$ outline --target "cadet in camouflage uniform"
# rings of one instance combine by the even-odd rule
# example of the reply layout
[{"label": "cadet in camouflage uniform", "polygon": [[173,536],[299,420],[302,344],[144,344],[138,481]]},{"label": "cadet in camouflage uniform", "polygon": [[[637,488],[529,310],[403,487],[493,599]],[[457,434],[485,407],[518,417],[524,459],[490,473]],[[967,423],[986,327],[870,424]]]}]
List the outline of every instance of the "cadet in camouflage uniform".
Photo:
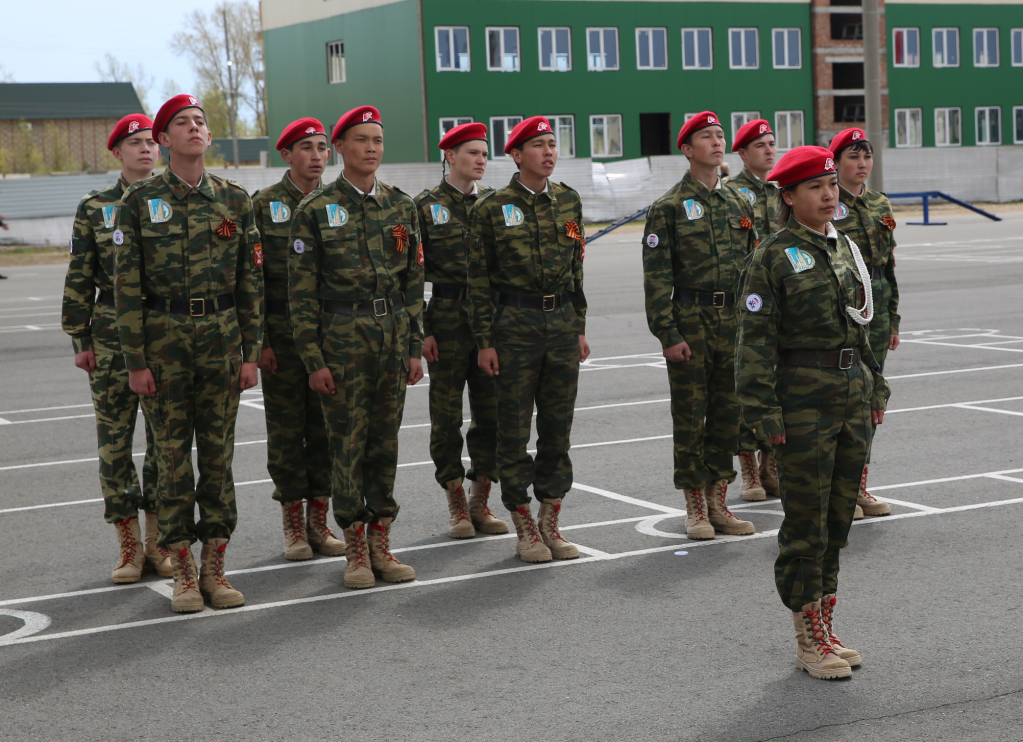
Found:
[{"label": "cadet in camouflage uniform", "polygon": [[[870,272],[875,312],[869,330],[871,350],[883,370],[888,350],[895,350],[899,344],[898,287],[895,274],[894,250],[896,246],[894,232],[896,225],[890,203],[885,194],[866,188],[866,182],[873,167],[872,148],[862,129],[852,128],[839,133],[830,144],[839,177],[841,202],[835,208],[834,224],[858,245]],[[891,511],[889,504],[878,500],[867,491],[868,466],[864,465],[857,501],[856,517],[889,515]],[[871,461],[868,451],[867,464]]]},{"label": "cadet in camouflage uniform", "polygon": [[423,277],[423,255],[418,218],[412,198],[375,178],[383,152],[383,127],[378,109],[364,105],[341,116],[330,137],[345,165],[338,179],[306,197],[293,213],[289,255],[290,303],[296,347],[310,377],[310,387],[320,394],[330,439],[334,517],[344,531],[347,561],[343,583],[350,588],[374,587],[376,576],[391,583],[415,579],[415,570],[392,555],[389,546],[391,525],[400,508],[393,495],[400,428],[407,386],[421,380]]},{"label": "cadet in camouflage uniform", "polygon": [[[569,450],[580,363],[590,355],[585,336],[586,299],[583,290],[584,237],[581,200],[572,188],[549,181],[557,160],[556,141],[547,119],[537,116],[524,120],[513,129],[504,150],[521,168],[508,185],[480,198],[470,216],[470,228],[466,239],[472,331],[477,345],[479,366],[496,378],[498,397],[497,457],[504,506],[511,512],[518,536],[516,552],[523,561],[538,562],[579,557],[579,549],[562,537],[558,525],[561,504],[573,481]],[[538,436],[536,460],[527,453],[535,403]],[[530,510],[529,485],[540,504],[539,530]]]},{"label": "cadet in camouflage uniform", "polygon": [[[486,125],[479,123],[468,123],[452,128],[439,143],[446,164],[451,164],[451,171],[437,187],[423,191],[416,199],[423,240],[426,280],[432,282],[432,296],[423,318],[425,342],[422,356],[429,362],[430,382],[431,456],[436,466],[436,480],[447,492],[450,538],[473,538],[477,529],[486,534],[508,533],[508,523],[495,517],[487,504],[492,483],[498,480],[496,459],[497,405],[495,381],[478,366],[477,351],[469,320],[464,235],[468,225],[468,214],[478,198],[492,190],[479,188],[477,182],[485,172],[488,150]],[[468,474],[462,462],[463,392],[468,383],[471,421],[465,438],[470,458]],[[462,485],[465,476],[472,482],[468,503]]]},{"label": "cadet in camouflage uniform", "polygon": [[[79,203],[70,247],[71,257],[65,283],[62,316],[63,330],[72,337],[76,366],[88,372],[96,416],[100,482],[105,504],[104,520],[116,526],[121,551],[113,572],[114,583],[137,582],[146,568],[155,569],[161,577],[173,575],[168,551],[157,546],[157,525],[156,466],[151,434],[148,429],[142,488],[132,458],[132,446],[140,399],[129,387],[128,374],[120,347],[114,307],[114,245],[112,241],[118,202],[129,185],[152,175],[152,168],[159,158],[159,149],[152,137],[152,121],[143,114],[129,114],[116,123],[108,140],[108,148],[123,165],[117,184],[89,194]],[[145,538],[143,547],[138,515],[140,509],[145,511]]]},{"label": "cadet in camouflage uniform", "polygon": [[737,475],[731,464],[739,443],[739,409],[734,390],[734,358],[736,329],[735,294],[743,259],[752,251],[756,238],[752,206],[744,195],[720,182],[716,172],[724,153],[724,133],[716,115],[708,111],[694,115],[681,128],[677,144],[690,161],[689,173],[650,207],[645,230],[643,253],[647,320],[651,332],[661,342],[669,377],[674,439],[674,486],[685,491],[687,509],[686,534],[693,539],[714,539],[716,529],[732,536],[753,534],[753,523],[737,519],[724,504],[728,485]]},{"label": "cadet in camouflage uniform", "polygon": [[259,364],[267,429],[268,471],[275,485],[273,499],[281,503],[284,534],[284,557],[289,560],[311,560],[314,550],[328,556],[344,554],[344,543],[336,538],[327,524],[327,514],[330,507],[330,457],[327,433],[319,394],[311,390],[304,364],[295,347],[293,325],[288,309],[288,260],[291,217],[304,197],[320,186],[320,177],[330,154],[324,125],[314,118],[303,118],[289,124],[280,135],[276,147],[290,167],[280,183],[252,194],[256,225],[262,237],[265,290],[263,347]]},{"label": "cadet in camouflage uniform", "polygon": [[[754,225],[759,239],[764,239],[782,225],[776,225],[779,206],[779,188],[766,180],[775,163],[777,148],[775,137],[767,120],[755,119],[742,126],[738,131],[732,146],[732,152],[737,152],[744,163],[742,171],[727,184],[737,189],[752,203],[754,214]],[[768,494],[779,496],[777,467],[769,442],[758,440],[746,426],[740,426],[740,445],[738,454],[742,476],[741,499],[749,501],[763,501]],[[759,450],[759,462],[755,459]]]},{"label": "cadet in camouflage uniform", "polygon": [[862,661],[858,652],[841,644],[833,629],[840,550],[847,544],[861,471],[869,449],[871,422],[881,423],[890,391],[871,353],[865,325],[870,321],[873,307],[869,297],[860,309],[861,286],[870,279],[858,249],[828,222],[838,201],[838,184],[830,151],[821,147],[797,147],[784,155],[770,177],[779,182],[788,211],[785,229],[763,240],[744,269],[740,299],[740,322],[735,375],[744,421],[760,439],[773,442],[780,469],[781,497],[785,515],[779,534],[779,556],[775,565],[776,586],[783,602],[792,612],[797,635],[797,666],[818,678],[845,677]]},{"label": "cadet in camouflage uniform", "polygon": [[[160,512],[158,543],[171,551],[175,582],[171,607],[174,612],[202,611],[206,595],[215,609],[241,605],[245,599],[224,577],[225,550],[237,520],[232,468],[235,424],[240,392],[257,384],[256,366],[262,341],[262,250],[249,196],[239,185],[204,171],[204,155],[211,141],[204,114],[193,96],[179,95],[164,103],[153,124],[154,137],[170,150],[170,165],[162,175],[135,184],[124,195],[117,213],[115,299],[120,340],[132,390],[140,394],[158,455]],[[196,539],[203,542],[198,582],[190,546]],[[196,441],[200,482],[195,486],[191,449]],[[200,522],[195,523],[195,504],[199,504]]]}]

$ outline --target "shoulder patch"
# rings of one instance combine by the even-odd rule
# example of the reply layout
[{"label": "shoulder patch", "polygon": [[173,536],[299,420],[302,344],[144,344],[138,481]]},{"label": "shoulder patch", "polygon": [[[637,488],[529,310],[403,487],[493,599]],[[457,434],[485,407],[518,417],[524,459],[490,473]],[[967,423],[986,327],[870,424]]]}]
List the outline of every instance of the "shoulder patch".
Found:
[{"label": "shoulder patch", "polygon": [[566,189],[573,192],[574,193],[578,193],[575,189],[570,186],[569,186],[563,182],[560,182],[559,185],[560,185]]},{"label": "shoulder patch", "polygon": [[229,184],[238,188],[244,190],[241,184],[235,180],[228,178],[223,179]]}]

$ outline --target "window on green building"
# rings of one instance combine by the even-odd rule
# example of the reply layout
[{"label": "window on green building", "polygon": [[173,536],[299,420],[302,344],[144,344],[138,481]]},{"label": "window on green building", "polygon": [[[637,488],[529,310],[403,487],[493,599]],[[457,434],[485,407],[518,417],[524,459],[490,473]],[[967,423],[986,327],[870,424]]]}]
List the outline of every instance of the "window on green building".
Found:
[{"label": "window on green building", "polygon": [[774,69],[801,69],[801,30],[797,28],[777,28],[772,31],[773,39]]},{"label": "window on green building", "polygon": [[998,42],[998,28],[974,28],[973,32],[974,40],[974,67],[997,67],[999,63]]},{"label": "window on green building", "polygon": [[918,28],[898,28],[893,30],[893,44],[894,48],[893,63],[895,67],[914,68],[920,66],[920,37]]},{"label": "window on green building", "polygon": [[488,47],[488,71],[520,71],[519,45],[519,29],[515,27],[487,27]]},{"label": "window on green building", "polygon": [[574,158],[576,155],[574,133],[574,115],[546,115],[546,117],[551,123],[556,140],[556,144],[558,149],[559,158]]},{"label": "window on green building", "polygon": [[344,45],[343,40],[327,43],[328,82],[332,84],[345,82],[346,77],[345,68]]},{"label": "window on green building", "polygon": [[783,151],[804,145],[804,116],[803,111],[776,111],[775,116],[775,136],[778,150]]},{"label": "window on green building", "polygon": [[735,69],[759,69],[758,39],[758,28],[729,28],[730,50],[730,68]]},{"label": "window on green building", "polygon": [[504,116],[500,117],[490,117],[490,124],[491,157],[495,158],[503,158],[508,156],[504,152],[508,137],[515,126],[523,120],[523,116]]},{"label": "window on green building", "polygon": [[[439,131],[441,140],[449,131],[455,127],[463,124],[472,123],[473,117],[443,117],[439,119]],[[440,161],[444,161],[444,152],[440,150]]]},{"label": "window on green building", "polygon": [[1012,29],[1011,34],[1012,66],[1023,66],[1023,29]]},{"label": "window on green building", "polygon": [[731,124],[731,137],[733,142],[739,129],[750,121],[760,118],[760,111],[746,111],[744,112],[733,112],[730,114]]},{"label": "window on green building", "polygon": [[621,115],[590,115],[591,156],[596,158],[609,157],[621,157],[623,153]]},{"label": "window on green building", "polygon": [[435,34],[437,57],[437,71],[470,71],[471,63],[469,45],[469,27],[435,27]]},{"label": "window on green building", "polygon": [[935,68],[954,67],[959,67],[959,28],[936,28],[932,30],[933,52],[933,64]]},{"label": "window on green building", "polygon": [[587,28],[587,49],[588,71],[606,71],[619,69],[618,40],[618,28]]},{"label": "window on green building", "polygon": [[895,138],[896,148],[922,147],[922,109],[918,108],[895,109],[896,134]]},{"label": "window on green building", "polygon": [[682,28],[682,53],[684,70],[709,70],[713,69],[712,44],[712,34],[710,28]]},{"label": "window on green building", "polygon": [[538,28],[540,57],[539,69],[547,71],[568,71],[572,70],[571,53],[570,28]]},{"label": "window on green building", "polygon": [[1000,121],[1000,107],[979,107],[975,109],[976,121],[976,144],[980,146],[997,145],[1001,144]]},{"label": "window on green building", "polygon": [[1023,106],[1017,106],[1013,108],[1014,132],[1014,144],[1023,144]]},{"label": "window on green building", "polygon": [[961,108],[956,107],[952,108],[935,108],[935,146],[942,147],[962,146],[961,124]]},{"label": "window on green building", "polygon": [[664,70],[668,68],[666,32],[666,28],[636,28],[637,56],[637,69],[644,70]]}]

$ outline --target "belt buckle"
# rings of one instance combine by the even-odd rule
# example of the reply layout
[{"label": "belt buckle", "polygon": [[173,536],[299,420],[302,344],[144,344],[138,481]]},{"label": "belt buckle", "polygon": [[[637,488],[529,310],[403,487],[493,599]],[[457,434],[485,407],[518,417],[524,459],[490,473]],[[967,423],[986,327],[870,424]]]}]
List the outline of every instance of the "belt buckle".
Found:
[{"label": "belt buckle", "polygon": [[192,317],[200,317],[206,315],[205,305],[206,303],[204,299],[189,299],[189,312]]},{"label": "belt buckle", "polygon": [[385,316],[388,312],[387,299],[373,299],[373,306],[374,316],[378,317]]},{"label": "belt buckle", "polygon": [[[840,350],[838,369],[842,370],[847,370],[852,368],[855,349],[848,348]],[[848,357],[848,361],[844,360]]]},{"label": "belt buckle", "polygon": [[[724,308],[726,299],[726,292],[713,292],[712,297],[712,308]],[[720,296],[720,304],[718,302]]]},{"label": "belt buckle", "polygon": [[[556,303],[557,295],[546,295],[542,297],[542,310],[545,312],[550,312],[556,310]],[[549,300],[549,306],[547,305]]]}]

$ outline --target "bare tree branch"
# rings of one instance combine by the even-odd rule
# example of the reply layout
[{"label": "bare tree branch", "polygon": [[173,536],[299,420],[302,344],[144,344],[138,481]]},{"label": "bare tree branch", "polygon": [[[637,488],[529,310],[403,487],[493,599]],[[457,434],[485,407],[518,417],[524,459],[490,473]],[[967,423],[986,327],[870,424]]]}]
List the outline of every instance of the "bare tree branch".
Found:
[{"label": "bare tree branch", "polygon": [[148,101],[149,93],[155,85],[155,77],[146,74],[143,67],[140,63],[134,67],[127,63],[120,62],[115,56],[108,52],[104,57],[103,61],[94,63],[94,67],[102,82],[128,82],[132,83],[146,113],[151,114],[152,110]]}]

